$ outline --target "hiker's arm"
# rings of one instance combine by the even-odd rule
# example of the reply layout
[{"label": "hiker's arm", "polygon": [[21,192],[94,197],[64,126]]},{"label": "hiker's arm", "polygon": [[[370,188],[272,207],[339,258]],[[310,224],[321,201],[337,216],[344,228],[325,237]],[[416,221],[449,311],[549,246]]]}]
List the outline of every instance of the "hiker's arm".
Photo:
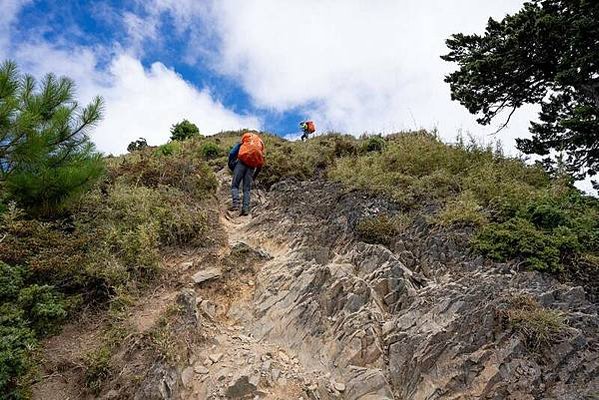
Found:
[{"label": "hiker's arm", "polygon": [[240,147],[240,144],[236,144],[231,150],[229,154],[228,161],[228,165],[231,170],[234,170],[235,166],[237,160]]},{"label": "hiker's arm", "polygon": [[228,162],[230,163],[233,162],[237,159],[238,155],[241,145],[238,143],[232,148],[229,154],[229,158]]}]

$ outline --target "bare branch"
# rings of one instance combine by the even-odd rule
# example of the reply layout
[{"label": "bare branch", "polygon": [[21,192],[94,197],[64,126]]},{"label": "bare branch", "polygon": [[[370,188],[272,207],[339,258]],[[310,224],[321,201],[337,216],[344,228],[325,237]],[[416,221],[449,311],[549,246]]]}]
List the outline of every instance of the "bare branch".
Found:
[{"label": "bare branch", "polygon": [[500,132],[507,127],[513,115],[517,109],[519,107],[514,106],[512,109],[512,110],[508,116],[507,120],[499,127],[499,129],[489,135],[492,136],[496,135]]}]

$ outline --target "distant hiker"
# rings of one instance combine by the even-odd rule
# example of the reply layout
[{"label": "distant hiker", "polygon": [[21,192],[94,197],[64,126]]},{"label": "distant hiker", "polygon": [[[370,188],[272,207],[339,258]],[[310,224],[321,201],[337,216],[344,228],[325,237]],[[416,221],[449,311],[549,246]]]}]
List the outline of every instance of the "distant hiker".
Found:
[{"label": "distant hiker", "polygon": [[232,202],[231,211],[239,211],[239,187],[243,181],[243,202],[240,215],[249,215],[250,211],[250,194],[252,183],[256,178],[264,164],[264,154],[265,150],[263,142],[257,134],[252,132],[245,132],[241,138],[241,142],[234,146],[229,154],[228,165],[233,173],[231,192],[232,196]]},{"label": "distant hiker", "polygon": [[306,121],[302,121],[300,124],[300,127],[302,131],[301,141],[302,140],[303,141],[307,139],[308,139],[309,135],[314,133],[316,130],[314,122],[310,120]]}]

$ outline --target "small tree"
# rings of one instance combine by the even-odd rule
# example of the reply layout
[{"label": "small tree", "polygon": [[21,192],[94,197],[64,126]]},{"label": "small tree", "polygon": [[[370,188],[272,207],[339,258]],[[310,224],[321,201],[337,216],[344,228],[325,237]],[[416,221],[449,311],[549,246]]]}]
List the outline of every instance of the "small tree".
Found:
[{"label": "small tree", "polygon": [[0,187],[6,192],[5,196],[16,201],[23,207],[37,213],[48,215],[60,208],[66,201],[87,188],[100,176],[103,170],[103,162],[100,154],[96,151],[88,136],[88,132],[100,119],[103,106],[102,98],[96,97],[87,107],[81,108],[74,98],[75,85],[73,81],[65,77],[58,78],[52,74],[48,74],[39,86],[32,76],[21,74],[13,61],[6,61],[0,65]]},{"label": "small tree", "polygon": [[171,136],[171,140],[176,140],[180,141],[188,139],[192,137],[195,137],[200,135],[199,129],[196,125],[185,119],[184,120],[172,126],[170,130]]},{"label": "small tree", "polygon": [[148,146],[147,142],[145,138],[139,138],[138,140],[130,142],[127,148],[127,151],[130,152],[138,151],[148,147]]},{"label": "small tree", "polygon": [[[490,18],[484,35],[454,34],[447,42],[450,52],[441,58],[458,64],[459,69],[445,78],[451,87],[452,99],[457,100],[472,113],[478,115],[478,122],[486,125],[503,112],[508,113],[507,122],[516,109],[526,104],[541,104],[540,120],[531,124],[532,139],[518,139],[518,148],[526,153],[548,156],[553,152],[565,152],[568,171],[582,178],[585,174],[594,175],[599,171],[599,62],[599,2],[595,0],[533,0],[525,3],[520,11],[499,21]],[[554,159],[548,158],[546,163],[552,163]]]}]

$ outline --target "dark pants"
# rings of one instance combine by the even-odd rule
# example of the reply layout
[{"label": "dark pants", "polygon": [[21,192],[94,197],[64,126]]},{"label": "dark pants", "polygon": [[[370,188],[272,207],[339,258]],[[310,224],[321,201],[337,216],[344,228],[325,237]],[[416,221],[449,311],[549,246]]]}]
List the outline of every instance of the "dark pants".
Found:
[{"label": "dark pants", "polygon": [[233,173],[231,193],[232,195],[232,201],[233,207],[239,208],[239,187],[243,181],[243,209],[244,209],[249,211],[250,205],[250,192],[253,179],[254,169],[247,166],[240,161],[237,161]]}]

